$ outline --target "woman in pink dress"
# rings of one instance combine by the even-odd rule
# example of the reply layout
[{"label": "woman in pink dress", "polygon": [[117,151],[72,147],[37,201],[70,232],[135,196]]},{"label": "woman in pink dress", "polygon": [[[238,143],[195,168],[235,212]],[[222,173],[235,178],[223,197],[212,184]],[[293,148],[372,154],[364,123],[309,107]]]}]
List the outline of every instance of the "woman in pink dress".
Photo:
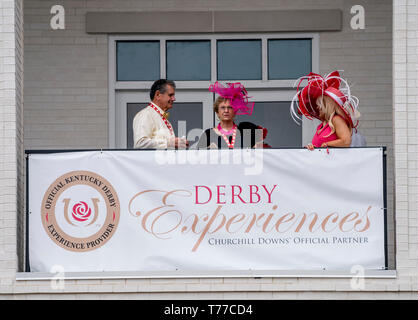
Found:
[{"label": "woman in pink dress", "polygon": [[358,111],[358,99],[351,95],[349,86],[345,80],[341,78],[338,71],[335,71],[330,74],[323,77],[317,74],[313,73],[299,79],[298,89],[304,79],[308,81],[307,85],[294,96],[291,106],[291,112],[295,121],[300,120],[302,115],[312,120],[314,118],[318,119],[322,122],[317,128],[311,143],[305,146],[312,151],[315,147],[350,147],[351,143],[351,137],[358,124],[358,119],[360,115]]}]

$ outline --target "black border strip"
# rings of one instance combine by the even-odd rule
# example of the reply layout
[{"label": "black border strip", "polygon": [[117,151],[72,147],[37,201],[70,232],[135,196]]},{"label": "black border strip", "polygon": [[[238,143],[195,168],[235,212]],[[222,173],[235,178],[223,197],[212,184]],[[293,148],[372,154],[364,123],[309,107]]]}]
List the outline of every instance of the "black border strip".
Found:
[{"label": "black border strip", "polygon": [[[41,150],[37,149],[31,150],[25,150],[25,154],[43,154],[56,153],[77,152],[110,151],[126,151],[135,152],[150,151],[163,150],[182,151],[186,150],[191,151],[200,150],[198,149],[125,149],[114,149],[108,148],[104,149],[99,149],[55,149]],[[275,148],[257,149],[253,149],[256,150],[284,150],[301,149],[305,149],[300,147],[283,147],[281,148]],[[354,147],[357,148],[363,148],[367,149],[374,148],[382,148],[386,151],[386,146],[365,146],[363,147]],[[352,147],[343,147],[333,148],[329,147],[329,149],[352,149]],[[216,151],[220,149],[199,149],[202,150]],[[234,150],[232,149],[221,149],[224,150]],[[325,148],[315,148],[318,149],[327,149]],[[246,150],[247,148],[243,148],[242,150]],[[247,149],[253,150],[249,148]]]},{"label": "black border strip", "polygon": [[25,272],[30,272],[29,247],[29,158],[30,154],[27,154],[26,157],[26,208],[26,234],[25,245],[26,243],[25,252],[25,260],[26,258],[25,265]]},{"label": "black border strip", "polygon": [[387,159],[386,146],[383,146],[382,149],[383,171],[383,187],[384,209],[384,239],[385,261],[385,270],[389,270],[388,261],[388,235],[387,214]]}]

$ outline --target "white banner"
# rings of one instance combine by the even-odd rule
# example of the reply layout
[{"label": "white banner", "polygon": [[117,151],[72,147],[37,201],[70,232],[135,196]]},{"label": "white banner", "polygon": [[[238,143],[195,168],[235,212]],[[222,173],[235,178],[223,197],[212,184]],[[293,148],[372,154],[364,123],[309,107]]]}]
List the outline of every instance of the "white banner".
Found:
[{"label": "white banner", "polygon": [[31,272],[47,272],[59,265],[67,272],[86,271],[164,271],[323,270],[349,270],[357,264],[366,269],[385,269],[384,185],[383,176],[383,150],[379,148],[311,150],[300,149],[282,150],[233,150],[107,151],[35,154],[29,154],[29,259]]}]

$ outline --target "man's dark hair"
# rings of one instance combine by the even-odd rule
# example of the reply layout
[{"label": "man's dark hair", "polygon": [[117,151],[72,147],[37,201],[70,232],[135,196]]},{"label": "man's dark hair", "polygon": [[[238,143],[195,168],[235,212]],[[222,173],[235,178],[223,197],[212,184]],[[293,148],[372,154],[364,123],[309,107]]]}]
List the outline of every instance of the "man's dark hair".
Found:
[{"label": "man's dark hair", "polygon": [[165,79],[160,79],[156,81],[155,81],[152,86],[150,92],[150,98],[152,102],[157,91],[160,91],[160,93],[165,93],[167,89],[167,84],[175,89],[176,87],[174,81],[169,80]]}]

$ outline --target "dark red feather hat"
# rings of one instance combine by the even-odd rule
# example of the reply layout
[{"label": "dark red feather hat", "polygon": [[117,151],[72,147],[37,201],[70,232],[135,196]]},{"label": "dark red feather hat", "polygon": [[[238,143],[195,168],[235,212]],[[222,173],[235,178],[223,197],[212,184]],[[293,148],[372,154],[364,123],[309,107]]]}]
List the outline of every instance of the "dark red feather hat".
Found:
[{"label": "dark red feather hat", "polygon": [[[335,101],[343,112],[345,120],[351,127],[356,128],[358,124],[358,117],[356,111],[357,110],[359,101],[357,97],[351,95],[349,86],[346,80],[340,77],[339,71],[334,71],[324,77],[318,74],[310,72],[307,76],[302,77],[297,80],[297,92],[292,100],[291,107],[291,115],[296,122],[300,122],[302,114],[310,120],[314,118],[319,119],[319,107],[316,103],[317,98],[324,95],[328,96]],[[307,84],[303,89],[299,89],[303,81],[308,80]]]}]

